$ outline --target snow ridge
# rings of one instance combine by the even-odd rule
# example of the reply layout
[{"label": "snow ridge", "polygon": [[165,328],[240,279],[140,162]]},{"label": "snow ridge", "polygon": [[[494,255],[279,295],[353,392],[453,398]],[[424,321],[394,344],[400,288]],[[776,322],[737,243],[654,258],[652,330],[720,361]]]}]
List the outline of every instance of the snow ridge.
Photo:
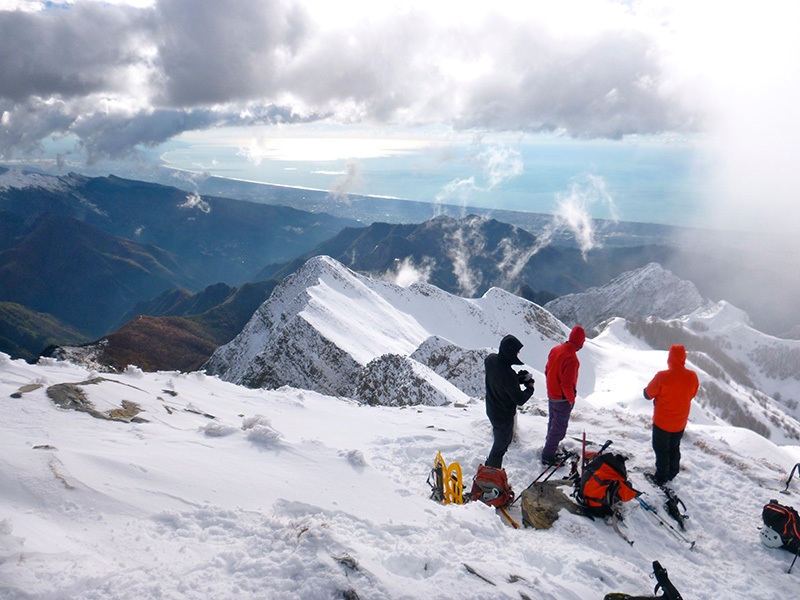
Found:
[{"label": "snow ridge", "polygon": [[653,316],[665,319],[677,318],[711,306],[711,302],[703,299],[693,283],[680,279],[656,263],[651,263],[641,268],[624,273],[603,286],[591,288],[580,294],[570,294],[555,299],[545,304],[545,308],[567,325],[572,326],[580,324],[585,328],[591,328],[610,318],[621,317],[629,319],[642,319]]},{"label": "snow ridge", "polygon": [[[405,373],[417,373],[422,366],[434,370],[466,394],[478,396],[483,394],[483,357],[498,344],[510,322],[519,338],[551,343],[562,340],[567,333],[563,325],[540,307],[496,288],[491,289],[480,299],[459,298],[428,284],[414,284],[406,288],[358,275],[329,257],[319,256],[308,260],[304,266],[277,287],[236,338],[216,351],[206,365],[206,371],[229,381],[253,387],[275,388],[286,385],[337,395],[356,397],[372,403],[397,404],[388,388],[376,385],[369,394],[361,379],[374,379],[376,369],[387,374],[386,364],[398,359],[375,360],[388,355],[404,357]],[[447,345],[449,356],[462,355],[468,357],[468,365],[444,367],[443,352],[435,353],[429,341],[427,350],[416,352],[432,337],[437,337],[439,346]],[[441,403],[442,399],[426,398],[423,403]],[[544,356],[536,351],[536,362],[543,364]]]}]

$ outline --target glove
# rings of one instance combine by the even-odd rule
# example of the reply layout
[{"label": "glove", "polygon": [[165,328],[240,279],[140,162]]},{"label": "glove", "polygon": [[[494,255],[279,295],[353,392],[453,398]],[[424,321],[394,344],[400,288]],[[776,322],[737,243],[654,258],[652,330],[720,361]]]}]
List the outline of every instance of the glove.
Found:
[{"label": "glove", "polygon": [[517,372],[517,376],[518,382],[519,384],[523,384],[532,379],[532,377],[530,374],[527,370],[521,370]]}]

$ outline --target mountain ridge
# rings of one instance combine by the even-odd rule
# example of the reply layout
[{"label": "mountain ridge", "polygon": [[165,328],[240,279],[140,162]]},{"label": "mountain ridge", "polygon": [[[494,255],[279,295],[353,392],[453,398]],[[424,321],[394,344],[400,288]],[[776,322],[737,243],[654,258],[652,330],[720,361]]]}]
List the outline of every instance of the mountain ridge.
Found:
[{"label": "mountain ridge", "polygon": [[[476,300],[454,296],[429,284],[415,283],[405,288],[353,272],[330,257],[315,257],[277,286],[237,337],[215,351],[204,370],[234,384],[272,389],[287,385],[333,395],[352,397],[371,404],[397,404],[396,397],[376,384],[379,378],[369,372],[392,364],[412,377],[411,360],[433,371],[426,379],[434,383],[442,379],[467,394],[483,394],[482,359],[507,332],[516,335],[524,344],[520,357],[541,386],[544,381],[543,369],[550,347],[565,340],[570,328],[543,308],[495,287]],[[701,373],[701,388],[697,400],[710,423],[718,419],[749,428],[770,439],[800,440],[800,417],[793,394],[798,378],[784,360],[787,355],[800,358],[800,342],[775,338],[752,329],[745,313],[725,302],[697,304],[699,297],[691,286],[677,286],[689,294],[684,304],[691,312],[667,320],[651,316],[641,321],[612,317],[584,347],[578,394],[613,397],[619,390],[598,391],[594,387],[609,346],[626,348],[632,364],[651,365],[653,349],[665,350],[673,343],[685,343],[693,366]],[[659,266],[649,265],[609,285],[618,301],[624,296],[644,302],[638,288],[652,285],[653,276],[662,272]],[[400,387],[416,390],[407,403],[438,404],[436,393],[422,393],[418,384]],[[662,278],[662,291],[675,290],[674,278]],[[369,398],[355,391],[359,381],[374,382],[366,386]],[[652,366],[653,373],[666,367],[666,363]],[[641,395],[641,388],[620,393]],[[400,386],[395,374],[390,387]]]}]

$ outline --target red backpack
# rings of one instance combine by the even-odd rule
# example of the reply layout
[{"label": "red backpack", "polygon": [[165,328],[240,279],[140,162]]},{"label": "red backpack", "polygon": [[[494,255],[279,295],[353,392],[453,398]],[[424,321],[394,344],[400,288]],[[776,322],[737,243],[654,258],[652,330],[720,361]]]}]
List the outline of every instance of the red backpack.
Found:
[{"label": "red backpack", "polygon": [[471,501],[479,500],[490,506],[497,507],[503,507],[514,501],[515,496],[513,491],[508,483],[505,470],[486,466],[480,464],[478,471],[473,480],[473,485],[469,495]]}]

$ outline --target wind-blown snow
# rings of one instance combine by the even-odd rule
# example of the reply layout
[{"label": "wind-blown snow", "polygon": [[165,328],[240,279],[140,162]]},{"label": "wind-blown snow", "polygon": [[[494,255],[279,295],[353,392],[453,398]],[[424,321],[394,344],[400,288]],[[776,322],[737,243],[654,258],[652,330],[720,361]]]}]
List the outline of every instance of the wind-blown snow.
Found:
[{"label": "wind-blown snow", "polygon": [[[683,443],[683,470],[674,485],[691,515],[687,534],[698,541],[695,551],[672,537],[634,502],[625,508],[625,532],[635,543],[630,547],[607,525],[564,513],[551,530],[512,529],[483,503],[444,506],[430,500],[426,479],[436,452],[461,463],[468,481],[489,450],[491,436],[482,401],[442,406],[396,407],[370,406],[291,387],[272,390],[246,389],[203,374],[145,373],[135,369],[80,386],[98,409],[107,410],[126,400],[140,405],[139,422],[109,421],[57,407],[45,393],[51,384],[88,382],[96,375],[76,365],[46,360],[35,366],[0,355],[0,401],[3,411],[0,440],[0,597],[14,599],[273,598],[278,599],[535,598],[587,600],[615,591],[639,594],[652,592],[651,562],[659,560],[685,598],[790,598],[796,595],[800,571],[787,576],[790,553],[762,546],[758,534],[761,508],[771,497],[800,507],[800,482],[794,481],[791,497],[778,494],[789,468],[800,459],[799,446],[779,446],[749,431],[715,424],[696,405]],[[666,352],[646,352],[648,365],[629,362],[623,333],[616,338],[613,327],[593,343],[595,390],[579,397],[566,442],[575,448],[583,430],[591,441],[615,440],[612,449],[630,455],[631,480],[658,507],[659,497],[643,482],[642,471],[653,466],[648,419],[651,406],[640,396],[651,370],[664,367]],[[518,494],[540,471],[538,460],[546,425],[541,391],[518,417],[518,434],[504,464]],[[494,586],[466,571],[465,564],[492,581]]]}]

